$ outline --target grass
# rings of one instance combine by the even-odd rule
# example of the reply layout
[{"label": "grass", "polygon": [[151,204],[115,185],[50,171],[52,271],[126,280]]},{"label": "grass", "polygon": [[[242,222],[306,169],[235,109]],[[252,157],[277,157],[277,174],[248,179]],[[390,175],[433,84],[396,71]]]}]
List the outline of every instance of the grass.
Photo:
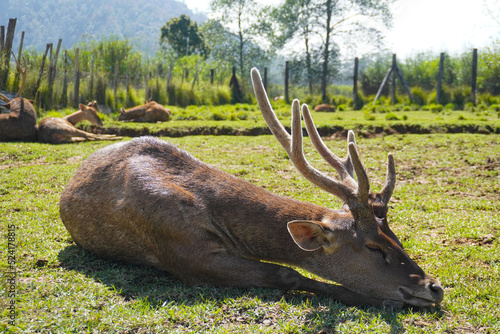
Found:
[{"label": "grass", "polygon": [[[108,332],[120,333],[185,332],[245,333],[254,332],[281,333],[495,333],[500,331],[500,154],[500,136],[493,134],[426,134],[422,135],[397,135],[356,139],[374,190],[380,189],[384,177],[387,152],[395,154],[398,181],[391,205],[389,221],[410,255],[428,273],[439,278],[445,289],[445,298],[440,306],[423,309],[406,309],[395,311],[384,309],[347,307],[328,298],[297,292],[285,294],[273,289],[240,289],[186,286],[168,274],[154,269],[129,265],[100,259],[76,246],[60,221],[57,205],[61,192],[84,158],[110,142],[95,142],[61,145],[33,143],[0,143],[0,209],[2,220],[0,249],[8,249],[8,226],[15,225],[15,267],[17,274],[15,289],[16,318],[14,325],[9,324],[9,308],[0,308],[0,331],[7,333],[41,332],[60,333],[85,333]],[[204,161],[276,193],[334,208],[341,206],[340,201],[309,184],[294,170],[282,149],[271,136],[191,136],[179,138],[162,138],[176,144]],[[10,271],[6,252],[2,252],[0,259],[1,277],[0,305],[10,305],[6,275]],[[317,167],[325,171],[326,167],[306,139],[307,158]],[[344,155],[346,147],[344,140],[327,140],[327,146]]]},{"label": "grass", "polygon": [[[392,133],[495,133],[500,134],[500,113],[494,110],[473,112],[469,111],[456,111],[444,110],[439,113],[421,110],[382,112],[373,112],[367,109],[359,111],[340,111],[333,113],[313,112],[314,120],[322,135],[328,135],[353,129],[362,135],[369,136],[375,134]],[[172,137],[177,137],[191,134],[222,135],[251,135],[268,133],[268,129],[257,105],[238,104],[213,107],[205,106],[190,106],[186,108],[170,107],[172,111],[172,121],[163,123],[154,124],[127,122],[117,122],[118,112],[106,115],[100,114],[105,124],[100,131],[104,133],[113,133],[126,136],[150,135],[164,135]],[[274,107],[279,118],[287,127],[290,123],[290,107],[279,101]],[[60,111],[50,111],[44,114],[40,118],[51,116],[62,116],[74,112],[74,108]],[[77,126],[88,131],[96,131],[89,122]]]}]

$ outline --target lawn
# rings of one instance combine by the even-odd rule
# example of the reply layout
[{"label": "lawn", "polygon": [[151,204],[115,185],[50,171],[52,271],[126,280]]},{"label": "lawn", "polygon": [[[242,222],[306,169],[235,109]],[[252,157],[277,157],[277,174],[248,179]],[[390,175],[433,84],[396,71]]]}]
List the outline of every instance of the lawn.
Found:
[{"label": "lawn", "polygon": [[[271,289],[240,289],[187,286],[165,272],[101,259],[77,247],[62,224],[58,212],[58,199],[65,185],[85,158],[110,142],[96,142],[60,145],[33,143],[0,143],[0,211],[2,219],[1,248],[0,268],[2,272],[0,322],[0,331],[8,333],[42,332],[59,333],[86,333],[109,332],[123,333],[186,332],[244,333],[255,332],[282,333],[496,333],[500,331],[500,137],[496,134],[402,134],[357,139],[359,150],[375,190],[379,190],[384,178],[387,152],[394,152],[398,180],[391,204],[389,222],[410,255],[427,273],[439,278],[446,291],[442,305],[421,309],[390,310],[386,309],[348,307],[328,298],[299,292],[286,293]],[[340,207],[340,201],[308,183],[295,171],[283,150],[271,135],[257,136],[191,136],[163,139],[174,143],[206,162],[278,194],[334,208]],[[327,168],[306,139],[307,158],[318,168]],[[343,138],[325,141],[331,149],[343,156],[347,147]],[[12,325],[9,308],[13,300],[15,311]],[[15,270],[15,285],[8,280]]]}]

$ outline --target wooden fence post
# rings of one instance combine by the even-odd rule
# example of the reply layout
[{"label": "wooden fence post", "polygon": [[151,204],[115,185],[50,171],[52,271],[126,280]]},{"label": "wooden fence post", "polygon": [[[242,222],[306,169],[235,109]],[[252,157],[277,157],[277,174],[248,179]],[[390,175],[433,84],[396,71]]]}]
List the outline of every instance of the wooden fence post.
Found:
[{"label": "wooden fence post", "polygon": [[471,88],[471,96],[472,102],[475,107],[476,103],[476,95],[477,75],[478,53],[478,50],[475,48],[474,50],[473,48],[472,68]]},{"label": "wooden fence post", "polygon": [[286,61],[285,64],[285,88],[284,86],[285,91],[284,94],[285,94],[284,98],[286,103],[289,103],[289,66],[289,61]]},{"label": "wooden fence post", "polygon": [[2,49],[3,51],[1,57],[3,61],[3,71],[1,71],[0,84],[0,88],[4,89],[7,88],[7,83],[8,79],[9,69],[11,53],[14,37],[15,30],[17,19],[9,19],[9,20],[5,42]]},{"label": "wooden fence post", "polygon": [[[23,43],[24,43],[25,31],[22,31],[21,35],[21,39],[19,49],[17,59],[21,62],[22,57]],[[15,75],[14,84],[14,88],[18,87],[20,74],[19,70],[18,68]]]},{"label": "wooden fence post", "polygon": [[68,87],[68,70],[67,72],[68,59],[67,50],[65,50],[64,59],[64,73],[63,86],[61,100],[61,106],[66,107],[67,107],[68,103],[67,91]]},{"label": "wooden fence post", "polygon": [[75,108],[78,108],[79,102],[80,102],[79,97],[80,76],[79,57],[79,48],[76,48],[75,53],[75,77],[74,98],[73,104]]},{"label": "wooden fence post", "polygon": [[92,57],[91,66],[90,83],[89,92],[89,96],[91,100],[94,100],[94,75],[95,59],[96,58]]},{"label": "wooden fence post", "polygon": [[49,49],[51,46],[51,44],[47,44],[46,47],[46,49],[43,57],[42,58],[42,62],[40,68],[39,74],[35,89],[36,98],[35,99],[37,100],[39,107],[41,102],[40,100],[39,91],[45,63]]},{"label": "wooden fence post", "polygon": [[358,109],[357,106],[358,95],[357,90],[358,73],[359,63],[359,59],[356,57],[355,56],[354,63],[353,83],[353,109],[356,110]]},{"label": "wooden fence post", "polygon": [[391,105],[394,105],[396,100],[396,83],[397,71],[396,54],[393,54],[392,59],[392,76],[391,95]]},{"label": "wooden fence post", "polygon": [[443,52],[441,53],[440,54],[440,58],[438,74],[437,81],[436,100],[436,103],[439,104],[441,103],[442,87],[442,83],[444,71],[444,65],[445,53]]},{"label": "wooden fence post", "polygon": [[[3,56],[5,44],[5,26],[1,25],[3,26],[0,26],[0,59],[1,61]],[[3,63],[4,62],[0,61],[0,69],[4,68],[3,67]]]},{"label": "wooden fence post", "polygon": [[116,98],[118,86],[119,64],[117,60],[115,63],[114,73],[113,90],[115,96],[115,100]]},{"label": "wooden fence post", "polygon": [[52,108],[53,106],[53,87],[55,80],[57,69],[57,65],[58,57],[60,50],[62,39],[60,39],[59,38],[57,47],[54,56],[52,56],[52,52],[53,48],[51,46],[51,52],[49,62],[49,67],[48,88],[48,107]]}]

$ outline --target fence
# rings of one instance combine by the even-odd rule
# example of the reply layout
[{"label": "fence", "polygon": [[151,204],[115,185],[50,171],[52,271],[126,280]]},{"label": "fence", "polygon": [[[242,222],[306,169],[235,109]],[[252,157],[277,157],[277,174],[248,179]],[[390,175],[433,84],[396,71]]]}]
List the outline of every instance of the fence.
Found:
[{"label": "fence", "polygon": [[[34,97],[39,108],[47,109],[57,107],[76,106],[81,102],[95,99],[102,105],[106,104],[111,107],[117,107],[116,101],[120,87],[125,87],[125,92],[119,101],[122,106],[131,106],[137,102],[139,94],[143,99],[150,98],[165,104],[179,104],[185,107],[186,101],[179,101],[172,86],[173,79],[172,64],[167,71],[162,71],[160,63],[155,66],[156,71],[150,71],[146,74],[140,73],[119,75],[119,63],[115,62],[114,73],[95,73],[95,59],[93,59],[89,71],[81,71],[79,55],[79,49],[76,48],[72,59],[65,50],[64,56],[60,56],[62,40],[60,38],[55,48],[53,43],[47,44],[39,68],[35,68],[37,61],[33,58],[29,64],[31,76],[31,82],[25,90],[28,97]],[[0,26],[0,89],[4,90],[8,89],[8,82],[13,44],[16,19],[10,19],[6,30],[4,26]],[[396,82],[400,79],[411,101],[412,95],[402,73],[398,67],[395,54],[393,56],[392,63],[382,81],[373,103],[380,97],[386,85],[390,82],[391,86],[390,93],[392,105],[396,100]],[[352,104],[354,108],[359,108],[362,104],[358,93],[359,59],[355,57],[352,69],[352,77],[347,75],[352,81]],[[472,55],[470,93],[470,100],[476,105],[477,83],[478,51],[474,49]],[[443,97],[443,72],[445,57],[441,52],[438,73],[436,80],[436,103],[442,103]],[[285,101],[290,102],[290,93],[291,84],[289,62],[285,61],[282,90]],[[182,83],[189,78],[188,72],[194,73],[191,77],[191,91],[200,80],[197,66],[194,70],[186,71],[186,76],[181,76]],[[19,71],[16,70],[11,88],[19,85]],[[23,53],[24,30],[19,44],[18,59]],[[214,86],[215,69],[210,69],[208,81]],[[264,86],[268,87],[268,71],[265,67],[263,74]],[[112,89],[113,101],[106,101],[106,91]],[[63,61],[64,65],[58,65],[58,61]],[[137,91],[142,89],[143,93],[138,94]],[[226,97],[223,101],[230,100]]]}]

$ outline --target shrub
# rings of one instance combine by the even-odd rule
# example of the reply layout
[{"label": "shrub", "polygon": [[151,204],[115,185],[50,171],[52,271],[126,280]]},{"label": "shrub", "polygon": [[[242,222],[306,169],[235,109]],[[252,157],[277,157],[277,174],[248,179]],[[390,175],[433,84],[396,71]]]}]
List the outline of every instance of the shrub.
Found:
[{"label": "shrub", "polygon": [[385,117],[386,120],[399,120],[399,119],[395,113],[391,112],[389,112]]},{"label": "shrub", "polygon": [[422,88],[418,87],[414,87],[411,89],[411,93],[413,98],[413,103],[418,104],[416,105],[422,106],[426,104],[427,99],[427,95],[426,93]]}]

